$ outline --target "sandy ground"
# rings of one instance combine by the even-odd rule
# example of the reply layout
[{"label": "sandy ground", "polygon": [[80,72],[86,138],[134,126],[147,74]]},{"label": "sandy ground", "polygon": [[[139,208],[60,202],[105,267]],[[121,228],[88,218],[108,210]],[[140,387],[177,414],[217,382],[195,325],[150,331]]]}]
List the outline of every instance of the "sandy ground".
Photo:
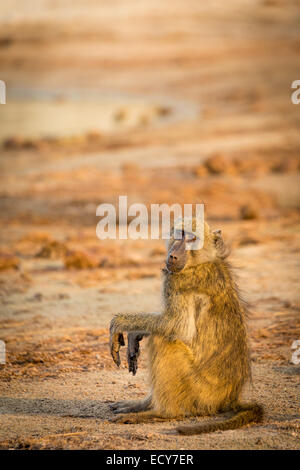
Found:
[{"label": "sandy ground", "polygon": [[[300,339],[300,297],[299,293],[300,213],[300,106],[291,104],[291,82],[299,78],[299,1],[229,1],[222,10],[217,2],[135,1],[126,6],[120,1],[63,1],[15,2],[0,2],[0,78],[7,83],[7,104],[0,107],[1,175],[0,212],[0,339],[6,341],[6,364],[0,366],[0,449],[300,449],[300,366],[291,362],[293,341]],[[99,241],[96,236],[96,207],[103,202],[116,203],[124,193],[130,203],[205,203],[205,215],[214,228],[222,228],[242,289],[251,306],[249,329],[254,383],[245,389],[245,398],[256,399],[266,407],[265,422],[236,430],[201,436],[177,436],[174,422],[119,426],[110,422],[109,401],[143,397],[147,390],[147,363],[143,346],[138,374],[134,377],[127,372],[124,352],[121,368],[115,368],[108,351],[108,323],[116,312],[160,311],[161,272],[166,250],[162,240]]]}]

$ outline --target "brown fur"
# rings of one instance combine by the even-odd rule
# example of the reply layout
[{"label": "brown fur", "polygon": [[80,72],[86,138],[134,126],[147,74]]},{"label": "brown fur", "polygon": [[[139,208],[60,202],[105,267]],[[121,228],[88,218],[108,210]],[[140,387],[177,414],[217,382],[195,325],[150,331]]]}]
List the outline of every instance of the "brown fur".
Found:
[{"label": "brown fur", "polygon": [[[114,339],[120,332],[140,330],[149,333],[148,350],[151,390],[151,406],[148,398],[144,407],[137,403],[137,410],[132,402],[119,404],[114,407],[114,412],[130,412],[113,420],[117,422],[134,423],[152,420],[178,419],[190,416],[198,416],[213,415],[219,412],[233,410],[238,411],[235,416],[223,422],[178,427],[178,433],[183,434],[195,434],[227,429],[234,429],[255,420],[259,421],[262,417],[262,408],[257,404],[241,405],[240,398],[243,387],[251,375],[247,337],[245,323],[245,307],[241,299],[233,277],[231,266],[225,258],[225,248],[220,232],[212,232],[206,223],[204,245],[201,249],[188,251],[188,256],[184,268],[178,272],[165,271],[164,275],[163,298],[164,302],[162,314],[119,314],[111,321],[111,334]],[[170,251],[174,243],[173,237],[169,245]]]}]

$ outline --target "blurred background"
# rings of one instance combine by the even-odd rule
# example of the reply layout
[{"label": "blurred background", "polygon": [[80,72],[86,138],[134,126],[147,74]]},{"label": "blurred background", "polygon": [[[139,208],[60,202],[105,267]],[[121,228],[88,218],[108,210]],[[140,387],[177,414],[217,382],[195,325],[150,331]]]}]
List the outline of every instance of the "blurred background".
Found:
[{"label": "blurred background", "polygon": [[[96,390],[96,374],[103,369],[99,395],[116,398],[144,394],[139,388],[145,365],[142,358],[140,374],[131,379],[124,368],[122,377],[115,370],[107,352],[107,326],[112,315],[118,311],[151,311],[160,309],[160,270],[164,264],[165,250],[163,241],[139,240],[101,241],[96,238],[96,207],[103,202],[117,204],[119,195],[128,195],[128,203],[205,203],[205,216],[214,229],[221,228],[225,239],[232,249],[232,259],[240,268],[240,283],[253,310],[249,323],[255,373],[261,379],[257,393],[286,417],[290,411],[290,427],[295,412],[287,410],[283,395],[284,378],[273,367],[284,367],[290,371],[291,342],[300,338],[299,314],[300,300],[298,291],[300,239],[300,105],[291,104],[292,82],[300,78],[300,0],[230,0],[223,4],[219,1],[97,0],[2,0],[0,6],[0,79],[5,81],[7,89],[6,104],[0,106],[0,255],[1,337],[7,344],[7,363],[2,372],[3,385],[11,398],[18,394],[24,398],[24,403],[4,402],[2,446],[93,446],[95,441],[75,437],[69,443],[46,436],[57,433],[57,423],[44,403],[26,401],[28,396],[58,395],[67,373],[69,385],[63,391],[71,404],[67,411],[74,415],[74,385],[85,371],[80,393],[87,396],[85,404],[76,402],[75,409],[90,415],[89,390]],[[147,443],[113,432],[99,438],[104,448],[131,448],[148,445],[175,448],[177,442],[147,437]],[[208,447],[238,445],[255,448],[255,429],[251,442],[243,441],[237,430],[216,442],[212,437],[205,437]],[[272,435],[272,428],[267,428],[263,446],[296,446],[294,432]],[[20,425],[17,414],[26,407],[47,415],[47,427],[24,412],[25,427]],[[293,397],[295,376],[289,375],[289,395]],[[277,384],[277,396],[266,386],[268,382]],[[56,403],[57,414],[66,412],[65,405]],[[179,446],[191,446],[191,439],[180,441]],[[101,407],[97,417],[107,416]],[[67,430],[77,426],[66,421]]]}]

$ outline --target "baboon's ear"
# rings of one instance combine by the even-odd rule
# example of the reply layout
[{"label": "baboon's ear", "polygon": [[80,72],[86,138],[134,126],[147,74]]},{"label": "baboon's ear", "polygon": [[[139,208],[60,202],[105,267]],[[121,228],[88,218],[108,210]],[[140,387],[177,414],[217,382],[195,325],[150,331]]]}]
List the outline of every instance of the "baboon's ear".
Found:
[{"label": "baboon's ear", "polygon": [[216,239],[222,238],[222,233],[221,229],[218,229],[213,231],[214,237]]},{"label": "baboon's ear", "polygon": [[218,230],[214,230],[213,233],[214,242],[217,252],[217,256],[222,259],[224,259],[229,255],[229,251],[223,240],[222,236],[222,232],[219,228]]}]

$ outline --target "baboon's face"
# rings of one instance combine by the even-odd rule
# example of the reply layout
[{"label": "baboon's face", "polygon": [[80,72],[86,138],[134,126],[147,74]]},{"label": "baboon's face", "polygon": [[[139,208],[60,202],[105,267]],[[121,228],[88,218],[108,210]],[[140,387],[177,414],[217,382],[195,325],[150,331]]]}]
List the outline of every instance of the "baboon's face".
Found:
[{"label": "baboon's face", "polygon": [[200,249],[193,249],[197,243],[197,235],[192,232],[187,232],[182,229],[179,231],[173,229],[171,238],[169,243],[166,264],[168,271],[175,273],[179,272],[186,268],[199,265],[207,262],[211,262],[218,258],[225,258],[227,255],[220,230],[212,231],[206,222],[203,230],[204,240]]},{"label": "baboon's face", "polygon": [[196,237],[193,233],[185,232],[183,229],[179,234],[177,230],[174,234],[169,244],[168,252],[167,256],[166,265],[167,269],[172,272],[178,272],[184,269],[188,263],[189,257],[189,252],[188,245],[196,241]]}]

